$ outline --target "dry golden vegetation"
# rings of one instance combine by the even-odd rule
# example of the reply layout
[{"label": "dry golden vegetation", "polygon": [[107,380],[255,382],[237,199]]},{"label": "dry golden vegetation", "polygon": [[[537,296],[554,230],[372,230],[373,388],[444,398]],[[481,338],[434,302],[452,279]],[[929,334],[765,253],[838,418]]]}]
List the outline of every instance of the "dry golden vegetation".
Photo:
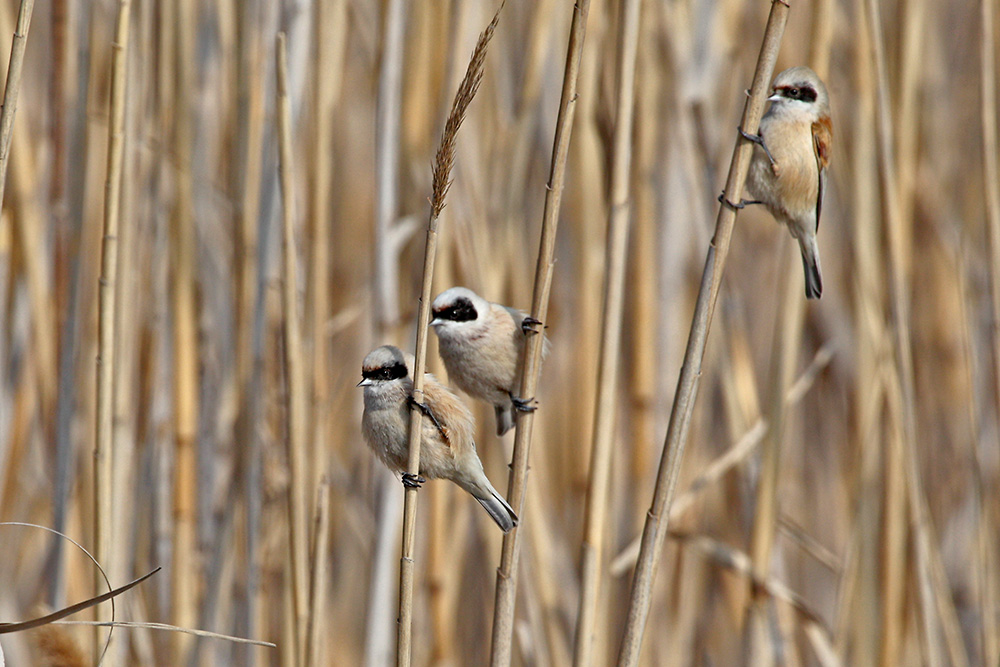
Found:
[{"label": "dry golden vegetation", "polygon": [[[116,588],[161,565],[164,570],[117,598],[115,620],[165,624],[276,643],[272,648],[145,627],[116,628],[104,665],[384,665],[395,660],[403,490],[361,441],[360,359],[382,342],[413,349],[434,156],[469,57],[499,3],[455,0],[49,1],[32,13],[10,146],[0,230],[0,522],[31,522],[66,533],[94,553]],[[828,82],[835,142],[819,240],[824,268],[824,297],[806,303],[795,244],[765,211],[746,208],[736,221],[653,588],[641,665],[1000,665],[1000,219],[996,3],[919,0],[791,0],[776,69],[808,63]],[[529,418],[530,465],[516,544],[503,544],[504,574],[514,558],[511,663],[522,665],[614,664],[629,610],[631,583],[714,221],[770,9],[767,2],[581,0],[589,6],[566,166],[546,323],[552,347],[538,378],[538,411]],[[530,309],[574,4],[571,0],[508,1],[485,56],[483,80],[454,144],[452,184],[438,224],[432,295],[460,283],[495,301]],[[479,665],[490,661],[502,534],[469,496],[439,480],[416,494],[411,653],[416,665]],[[0,621],[24,620],[108,590],[90,560],[72,544],[39,529],[0,525]],[[7,665],[95,664],[107,627],[61,625],[0,636]],[[495,437],[492,409],[476,403],[479,451],[489,477],[504,492],[514,439]],[[21,2],[0,7],[0,53],[7,53]],[[605,307],[605,276],[624,290],[622,303]],[[589,472],[594,438],[598,454],[607,482]],[[431,335],[428,368],[446,379]],[[75,620],[111,620],[108,603]]]}]

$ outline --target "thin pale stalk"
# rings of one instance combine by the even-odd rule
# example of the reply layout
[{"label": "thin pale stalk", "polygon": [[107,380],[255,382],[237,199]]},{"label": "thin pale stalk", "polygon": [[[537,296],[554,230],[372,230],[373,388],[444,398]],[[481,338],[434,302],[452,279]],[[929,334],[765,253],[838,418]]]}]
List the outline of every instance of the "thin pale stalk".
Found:
[{"label": "thin pale stalk", "polygon": [[[546,321],[554,267],[554,253],[560,207],[577,98],[576,94],[590,4],[589,0],[578,0],[575,5],[567,51],[567,56],[544,206],[541,236],[534,283],[531,315],[542,322]],[[494,667],[503,667],[510,664],[519,549],[519,528],[504,536],[500,566],[497,572],[490,663]],[[518,417],[507,497],[509,503],[520,514],[524,503],[534,412],[520,412]],[[533,335],[528,338],[522,354],[523,370],[519,388],[520,395],[528,399],[535,396],[540,368],[543,336]]]},{"label": "thin pale stalk", "polygon": [[381,71],[379,77],[376,117],[376,187],[377,193],[375,221],[375,274],[376,324],[382,328],[390,328],[398,319],[398,286],[397,245],[392,234],[397,214],[398,184],[397,174],[399,157],[402,79],[404,48],[404,29],[407,3],[402,0],[388,0],[386,7]]},{"label": "thin pale stalk", "polygon": [[605,526],[607,521],[608,489],[616,421],[616,407],[629,229],[631,208],[629,196],[634,116],[635,79],[641,0],[623,0],[620,14],[616,67],[617,91],[616,98],[617,116],[614,128],[607,240],[607,252],[594,426],[586,500],[584,538],[581,547],[581,592],[578,604],[574,665],[585,666],[593,663],[594,634],[599,608]]},{"label": "thin pale stalk", "polygon": [[292,590],[297,661],[304,661],[309,611],[308,578],[308,543],[305,489],[306,485],[305,450],[308,444],[306,407],[307,393],[303,364],[301,331],[297,303],[298,294],[294,227],[295,221],[291,115],[287,84],[288,78],[286,40],[285,34],[280,32],[276,41],[277,91],[277,114],[279,145],[279,172],[282,197],[282,292],[284,340],[283,349],[287,390],[287,444],[289,475],[288,494],[289,542],[292,578]]},{"label": "thin pale stalk", "polygon": [[[772,343],[767,418],[768,427],[762,450],[762,464],[756,495],[750,551],[755,577],[764,580],[769,573],[778,515],[778,491],[782,443],[787,411],[785,397],[799,347],[804,303],[796,280],[789,279],[797,269],[798,259],[789,252],[790,237],[784,236],[779,244],[780,251],[777,293],[781,295],[776,314]],[[751,599],[745,631],[753,628],[762,629],[767,627],[766,608],[767,602],[756,589],[751,589]],[[755,632],[750,636],[751,644],[744,647],[743,656],[748,661],[756,655],[758,667],[771,664],[773,655],[762,645],[770,633]]]},{"label": "thin pale stalk", "polygon": [[[638,663],[646,621],[651,603],[653,582],[669,521],[668,511],[679,471],[697,391],[708,333],[715,308],[737,211],[728,205],[721,205],[717,217],[715,234],[709,249],[670,418],[651,506],[646,517],[639,558],[634,576],[627,620],[618,659],[620,665],[634,665]],[[776,0],[772,4],[748,100],[741,121],[741,127],[748,132],[756,132],[761,118],[789,9],[788,5]],[[754,145],[741,137],[735,146],[725,187],[726,198],[738,201],[742,192]]]},{"label": "thin pale stalk", "polygon": [[2,110],[0,114],[0,205],[2,205],[9,161],[14,118],[16,113],[27,39],[35,0],[21,0],[15,30],[13,37],[5,87]]},{"label": "thin pale stalk", "polygon": [[[995,0],[981,0],[981,107],[983,155],[983,170],[986,210],[986,221],[989,250],[989,268],[992,303],[992,325],[993,363],[995,398],[998,405],[997,414],[1000,415],[1000,145],[998,141],[997,122],[996,27]],[[991,520],[993,503],[988,503],[980,507],[980,548],[983,560],[980,610],[986,620],[997,606],[996,571],[992,566],[996,564],[995,525]],[[982,626],[983,664],[1000,664],[1000,637],[995,623],[983,622]],[[990,497],[986,484],[982,483],[984,499]],[[983,470],[983,466],[977,466],[977,475]]]},{"label": "thin pale stalk", "polygon": [[308,621],[308,643],[304,663],[305,667],[321,664],[323,641],[322,633],[324,613],[326,606],[326,588],[329,570],[327,554],[330,520],[330,483],[324,476],[320,481],[317,490],[314,519],[310,588],[310,611]]},{"label": "thin pale stalk", "polygon": [[[112,509],[114,488],[114,434],[113,430],[116,335],[116,285],[118,270],[118,236],[123,174],[125,105],[130,5],[128,0],[119,0],[112,51],[110,117],[108,132],[107,174],[105,185],[101,270],[99,285],[98,348],[96,381],[97,411],[94,458],[95,557],[107,567],[112,563],[113,528]],[[103,630],[94,628],[96,657],[100,661]],[[110,620],[110,608],[100,607],[98,620]],[[103,574],[97,573],[95,577],[95,590],[100,590],[104,584]]]},{"label": "thin pale stalk", "polygon": [[[498,22],[503,6],[502,1],[491,22],[479,37],[466,73],[456,93],[442,136],[437,153],[433,173],[433,190],[426,235],[420,297],[417,319],[416,343],[410,416],[407,471],[414,476],[419,475],[421,437],[423,417],[419,406],[424,403],[423,387],[427,353],[427,340],[440,214],[444,206],[449,187],[457,136],[469,105],[475,96],[481,81],[487,47]],[[399,615],[397,641],[397,665],[404,667],[410,665],[412,650],[412,612],[417,486],[407,486],[404,497],[402,551],[400,561]]]},{"label": "thin pale stalk", "polygon": [[[173,513],[174,523],[172,608],[175,625],[192,628],[197,622],[197,615],[201,565],[197,552],[197,515],[198,500],[196,443],[199,414],[199,355],[195,266],[196,240],[194,228],[194,200],[192,168],[193,131],[192,100],[196,85],[195,64],[196,13],[193,0],[179,0],[163,30],[173,44],[173,71],[164,73],[168,77],[173,74],[172,96],[163,100],[163,104],[173,107],[173,140],[176,164],[176,193],[170,225],[171,285],[174,329],[173,340],[174,379],[173,386],[174,434],[175,439]],[[193,643],[190,637],[179,634],[173,638],[175,662],[184,662]]]},{"label": "thin pale stalk", "polygon": [[[893,122],[889,97],[888,73],[881,25],[880,10],[877,0],[867,0],[868,25],[871,32],[876,79],[876,118],[877,150],[883,219],[886,227],[890,265],[889,277],[893,319],[894,344],[898,369],[897,379],[902,411],[901,438],[900,448],[890,447],[890,454],[896,453],[887,464],[889,474],[904,474],[907,503],[915,539],[919,598],[921,609],[922,633],[928,664],[932,667],[942,664],[942,649],[935,622],[936,613],[932,578],[931,529],[929,516],[926,510],[917,457],[917,428],[915,387],[910,328],[910,305],[909,282],[906,275],[909,240],[909,222],[899,204],[901,197],[909,194],[900,192],[896,172]],[[884,662],[894,661],[894,656],[884,655]]]}]

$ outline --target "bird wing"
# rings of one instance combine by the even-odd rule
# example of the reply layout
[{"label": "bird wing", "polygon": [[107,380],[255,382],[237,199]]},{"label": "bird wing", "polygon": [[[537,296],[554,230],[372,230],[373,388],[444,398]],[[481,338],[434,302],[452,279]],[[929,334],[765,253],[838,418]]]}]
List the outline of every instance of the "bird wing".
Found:
[{"label": "bird wing", "polygon": [[826,184],[828,166],[830,158],[830,147],[832,140],[832,123],[827,116],[811,124],[814,149],[818,170],[818,188],[816,208],[816,227],[818,231]]}]

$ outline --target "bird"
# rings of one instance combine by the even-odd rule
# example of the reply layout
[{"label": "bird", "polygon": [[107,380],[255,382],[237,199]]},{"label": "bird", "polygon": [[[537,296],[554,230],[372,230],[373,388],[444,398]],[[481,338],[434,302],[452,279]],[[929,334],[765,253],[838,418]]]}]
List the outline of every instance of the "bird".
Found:
[{"label": "bird", "polygon": [[414,365],[413,357],[390,344],[373,349],[363,360],[360,387],[364,387],[364,409],[362,417],[362,433],[368,445],[379,459],[391,470],[402,475],[404,486],[418,488],[427,479],[448,479],[470,494],[482,505],[505,534],[518,525],[518,517],[509,504],[491,484],[485,473],[474,442],[474,420],[472,414],[456,394],[430,374],[425,374],[422,404],[417,404],[422,412],[420,466],[418,476],[406,472],[409,461],[409,427],[413,397],[412,369]]},{"label": "bird", "polygon": [[438,295],[432,303],[433,319],[430,323],[439,340],[439,353],[444,363],[450,382],[469,395],[494,406],[498,436],[502,436],[515,425],[514,410],[529,411],[536,409],[531,400],[516,397],[521,370],[522,350],[528,335],[535,333],[541,322],[519,310],[488,301],[468,288],[457,286],[448,289]]},{"label": "bird", "polygon": [[816,238],[825,194],[833,131],[828,93],[825,85],[813,70],[803,65],[783,70],[773,82],[770,108],[762,118],[756,135],[739,130],[744,137],[756,143],[747,178],[747,188],[752,200],[735,205],[740,208],[747,204],[763,204],[776,220],[787,225],[791,234],[799,243],[805,275],[805,294],[808,299],[821,298],[822,286],[819,252]]}]

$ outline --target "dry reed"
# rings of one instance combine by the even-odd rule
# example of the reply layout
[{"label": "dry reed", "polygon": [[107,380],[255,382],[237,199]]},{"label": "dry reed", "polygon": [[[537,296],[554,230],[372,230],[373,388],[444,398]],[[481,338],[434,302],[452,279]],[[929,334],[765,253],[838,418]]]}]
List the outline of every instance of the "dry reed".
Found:
[{"label": "dry reed", "polygon": [[282,31],[276,37],[277,115],[279,146],[279,167],[282,198],[282,296],[283,348],[288,411],[286,444],[289,476],[287,493],[289,560],[293,583],[290,587],[294,614],[292,621],[296,663],[304,663],[308,637],[309,597],[307,507],[307,416],[306,412],[307,390],[303,365],[301,325],[298,312],[297,247],[295,240],[295,218],[292,144],[286,38]]},{"label": "dry reed", "polygon": [[[553,278],[555,246],[563,187],[577,99],[577,87],[590,3],[586,0],[579,0],[574,7],[558,114],[555,130],[535,275],[531,312],[532,317],[542,323],[546,321]],[[510,663],[515,598],[516,594],[520,530],[516,529],[504,535],[500,566],[497,570],[490,657],[491,666],[500,667]],[[513,457],[506,498],[518,514],[523,514],[534,412],[520,412],[517,417]],[[524,346],[521,359],[522,375],[519,386],[519,395],[527,400],[533,400],[537,389],[542,350],[543,335],[531,335]]]},{"label": "dry reed", "polygon": [[[410,412],[408,472],[418,477],[420,468],[420,450],[423,416],[419,406],[423,404],[423,386],[426,367],[428,325],[430,321],[430,313],[439,221],[451,183],[451,174],[454,161],[458,132],[465,119],[466,113],[481,84],[487,49],[499,20],[505,2],[501,2],[487,28],[481,33],[474,49],[465,75],[455,95],[451,110],[447,118],[434,163],[430,212],[427,229],[419,305],[417,318],[415,359],[413,367],[412,403]],[[410,666],[412,649],[413,591],[417,485],[406,487],[403,515],[403,532],[400,570],[399,612],[397,642],[397,665]]]},{"label": "dry reed", "polygon": [[[283,200],[294,201],[305,443],[307,654],[311,664],[384,664],[393,661],[402,490],[361,445],[358,362],[374,344],[406,342],[419,312],[422,240],[436,144],[477,35],[496,9],[470,3],[322,0],[299,6],[264,3],[138,3],[132,0],[119,219],[112,422],[114,448],[109,579],[116,586],[162,564],[165,571],[119,599],[108,664],[275,665],[295,663],[286,443],[290,420],[281,245]],[[882,26],[868,28],[869,1],[792,3],[776,69],[807,63],[825,78],[833,104],[834,152],[819,239],[827,279],[821,302],[782,301],[800,282],[785,233],[759,206],[740,213],[686,434],[688,442],[669,511],[670,534],[649,591],[649,622],[638,664],[670,667],[744,662],[744,612],[757,599],[768,634],[759,646],[789,665],[992,664],[1000,651],[996,622],[998,482],[997,260],[996,4],[878,0]],[[505,546],[492,523],[442,484],[421,491],[415,551],[411,664],[487,663],[565,665],[572,661],[583,588],[579,579],[595,436],[608,218],[614,194],[622,0],[587,5],[586,27],[564,2],[508,3],[459,139],[436,258],[434,286],[465,285],[495,301],[533,310],[539,236],[549,221],[542,274],[554,267],[543,315],[553,346],[532,392],[541,405],[513,438],[495,439],[489,410],[473,400],[479,454],[494,483],[513,455],[521,526]],[[95,524],[94,468],[102,257],[117,3],[81,3],[35,3],[9,148],[0,243],[0,514],[89,539]],[[744,95],[767,14],[736,1],[641,4],[629,184],[631,228],[613,403],[615,417],[591,649],[592,664],[612,663],[627,615],[633,566],[681,362]],[[39,600],[55,609],[92,595],[91,564],[56,540],[3,535],[1,620],[28,619]],[[295,175],[286,194],[279,178],[274,35],[287,31],[290,143]],[[40,664],[45,658],[28,633],[0,634],[6,664]],[[0,7],[0,49],[9,54],[21,2]],[[562,100],[569,37],[576,34],[576,96]],[[566,161],[553,192],[553,140],[557,126]],[[429,335],[426,366],[446,382]],[[92,624],[72,628],[89,656]],[[892,135],[891,151],[879,149],[886,110]],[[886,56],[876,72],[872,36],[878,33]],[[897,184],[878,183],[886,154]],[[909,330],[909,354],[896,343],[900,323]],[[216,637],[271,642],[273,650]],[[326,476],[329,505],[316,499]]]},{"label": "dry reed", "polygon": [[641,2],[637,0],[624,0],[621,5],[617,39],[615,75],[617,83],[615,106],[616,117],[612,145],[606,264],[597,386],[598,391],[587,491],[584,534],[580,552],[581,590],[575,633],[573,665],[583,666],[593,664],[594,634],[600,607],[599,595],[604,567],[605,530],[612,450],[616,424],[619,365],[629,229],[631,210],[629,195],[632,162],[633,116]]},{"label": "dry reed", "polygon": [[[714,312],[736,216],[736,209],[723,202],[717,217],[715,234],[709,249],[674,401],[653,498],[643,532],[640,554],[633,578],[631,603],[619,654],[619,664],[633,665],[638,662],[650,602],[653,579],[660,556],[663,537],[669,525],[669,508],[682,460],[698,385],[708,332]],[[781,0],[773,2],[749,94],[740,125],[746,133],[756,132],[763,110],[789,8]],[[743,189],[753,147],[745,140],[736,142],[723,196],[738,199]]]}]

